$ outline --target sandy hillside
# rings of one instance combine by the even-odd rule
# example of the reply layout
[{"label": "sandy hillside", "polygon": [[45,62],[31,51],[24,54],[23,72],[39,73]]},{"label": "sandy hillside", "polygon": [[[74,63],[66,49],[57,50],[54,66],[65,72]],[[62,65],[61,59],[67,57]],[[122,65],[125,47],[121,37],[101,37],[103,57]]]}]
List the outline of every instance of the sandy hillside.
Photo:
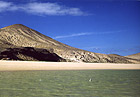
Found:
[{"label": "sandy hillside", "polygon": [[140,53],[135,53],[137,54],[134,54],[126,56],[125,57],[136,59],[140,60]]},{"label": "sandy hillside", "polygon": [[[97,53],[91,52],[76,48],[72,47],[57,41],[52,38],[49,37],[44,35],[39,32],[24,25],[20,24],[13,24],[15,25],[8,26],[0,29],[0,60],[15,60],[34,61],[52,61],[59,62],[57,61],[65,62],[63,61],[70,62],[78,62],[97,63],[130,63],[128,64],[137,63],[135,64],[140,63],[140,60],[126,57],[117,55],[111,54],[110,55]],[[54,60],[54,53],[57,58],[59,60]],[[45,58],[48,57],[49,54],[49,58]],[[53,56],[53,58],[50,57],[51,56]]]}]

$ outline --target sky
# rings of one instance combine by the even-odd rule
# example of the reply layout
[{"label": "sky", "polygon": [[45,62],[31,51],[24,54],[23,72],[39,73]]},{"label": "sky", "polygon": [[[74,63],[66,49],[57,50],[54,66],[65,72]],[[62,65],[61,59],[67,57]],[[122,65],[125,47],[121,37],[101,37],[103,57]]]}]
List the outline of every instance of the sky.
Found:
[{"label": "sky", "polygon": [[0,0],[0,28],[2,28],[14,24],[22,24],[33,29],[38,31],[41,33],[67,45],[78,48],[93,52],[99,53],[110,54],[118,54],[124,56],[132,54],[139,53],[140,51],[140,1],[138,0],[83,0]]}]

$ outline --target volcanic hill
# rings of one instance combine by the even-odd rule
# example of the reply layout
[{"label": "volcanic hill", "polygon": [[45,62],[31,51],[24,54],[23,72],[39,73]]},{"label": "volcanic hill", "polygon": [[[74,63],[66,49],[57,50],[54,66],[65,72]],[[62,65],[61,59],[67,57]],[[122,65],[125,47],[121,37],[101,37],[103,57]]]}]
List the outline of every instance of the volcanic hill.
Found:
[{"label": "volcanic hill", "polygon": [[126,56],[125,57],[136,59],[139,59],[140,61],[140,53],[135,53],[137,54],[134,54]]},{"label": "volcanic hill", "polygon": [[117,55],[111,54],[110,55],[97,53],[87,51],[75,48],[62,43],[55,40],[36,31],[32,29],[21,24],[16,24],[6,27],[0,29],[0,59],[7,60],[29,60],[48,61],[60,61],[79,62],[85,62],[104,63],[140,63],[140,60],[133,58],[125,57]]}]

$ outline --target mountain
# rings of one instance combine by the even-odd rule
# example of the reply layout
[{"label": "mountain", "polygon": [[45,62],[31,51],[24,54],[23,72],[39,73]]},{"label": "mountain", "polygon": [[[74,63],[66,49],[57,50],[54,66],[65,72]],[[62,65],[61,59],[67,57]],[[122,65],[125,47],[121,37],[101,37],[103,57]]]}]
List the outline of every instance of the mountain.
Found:
[{"label": "mountain", "polygon": [[134,54],[126,56],[125,57],[136,59],[140,60],[140,53],[135,53],[137,54]]},{"label": "mountain", "polygon": [[30,60],[35,61],[33,60],[38,61],[46,61],[44,60],[48,61],[52,61],[57,62],[65,61],[65,60],[54,53],[51,53],[45,49],[42,49],[30,47],[21,47],[19,48],[7,48],[6,50],[2,51],[0,55],[0,59],[7,60],[5,59],[12,60],[27,60],[32,61]]},{"label": "mountain", "polygon": [[[2,52],[6,52],[7,50],[10,52],[16,50],[13,55],[17,57],[18,57],[22,50],[30,47],[33,48],[28,50],[30,51],[30,50],[34,49],[35,53],[41,51],[37,49],[47,50],[45,51],[51,54],[56,54],[59,58],[61,62],[61,60],[66,61],[82,62],[86,62],[103,63],[140,63],[140,61],[139,60],[126,57],[113,55],[109,55],[97,53],[87,51],[75,48],[62,43],[57,41],[34,30],[21,24],[16,24],[6,27],[0,29],[0,46],[1,60],[2,58]],[[22,56],[27,57],[26,59],[22,59],[21,57],[21,60],[27,60],[27,58],[30,57],[30,59],[34,60],[38,60],[41,61],[39,59],[35,59],[32,55],[29,55],[22,53]],[[45,61],[49,61],[46,59],[42,60]],[[17,60],[20,59],[19,57]],[[38,53],[35,54],[38,55]],[[7,56],[6,54],[5,56]],[[10,48],[10,51],[9,50]],[[47,58],[47,55],[46,56]]]}]

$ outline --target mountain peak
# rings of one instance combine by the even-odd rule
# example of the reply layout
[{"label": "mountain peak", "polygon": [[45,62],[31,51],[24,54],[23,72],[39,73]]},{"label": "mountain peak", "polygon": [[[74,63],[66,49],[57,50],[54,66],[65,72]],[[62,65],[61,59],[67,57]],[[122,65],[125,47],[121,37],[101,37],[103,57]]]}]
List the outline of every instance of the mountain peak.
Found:
[{"label": "mountain peak", "polygon": [[15,29],[20,28],[27,28],[25,29],[30,28],[22,24],[14,24],[3,28],[1,29],[5,29],[9,28],[7,29],[12,28],[17,28]]},{"label": "mountain peak", "polygon": [[[82,62],[90,62],[112,63],[140,63],[140,60],[132,58],[129,58],[117,55],[110,55],[95,53],[71,47],[55,40],[49,37],[44,35],[39,32],[32,29],[23,25],[24,24],[13,24],[15,25],[8,26],[1,29],[0,28],[0,59],[3,58],[10,58],[9,55],[9,50],[8,53],[6,49],[6,51],[4,54],[6,53],[8,54],[5,56],[1,55],[1,54],[5,49],[10,48],[15,48],[10,51],[10,56],[12,55],[16,55],[13,57],[18,57],[16,58],[22,57],[26,59],[27,58],[29,58],[29,60],[33,60],[31,59],[34,58],[29,55],[33,49],[38,48],[39,51],[37,52],[36,51],[31,54],[33,54],[33,56],[38,56],[41,52],[43,52],[41,56],[42,56],[46,55],[45,49],[50,52],[54,53],[67,61]],[[32,47],[32,49],[27,49],[30,51],[31,51],[29,54],[26,52],[26,49],[21,50],[20,47]],[[49,56],[47,54],[46,58]],[[35,54],[35,52],[37,53]],[[16,49],[17,48],[19,49]],[[22,52],[24,53],[21,53]]]}]

